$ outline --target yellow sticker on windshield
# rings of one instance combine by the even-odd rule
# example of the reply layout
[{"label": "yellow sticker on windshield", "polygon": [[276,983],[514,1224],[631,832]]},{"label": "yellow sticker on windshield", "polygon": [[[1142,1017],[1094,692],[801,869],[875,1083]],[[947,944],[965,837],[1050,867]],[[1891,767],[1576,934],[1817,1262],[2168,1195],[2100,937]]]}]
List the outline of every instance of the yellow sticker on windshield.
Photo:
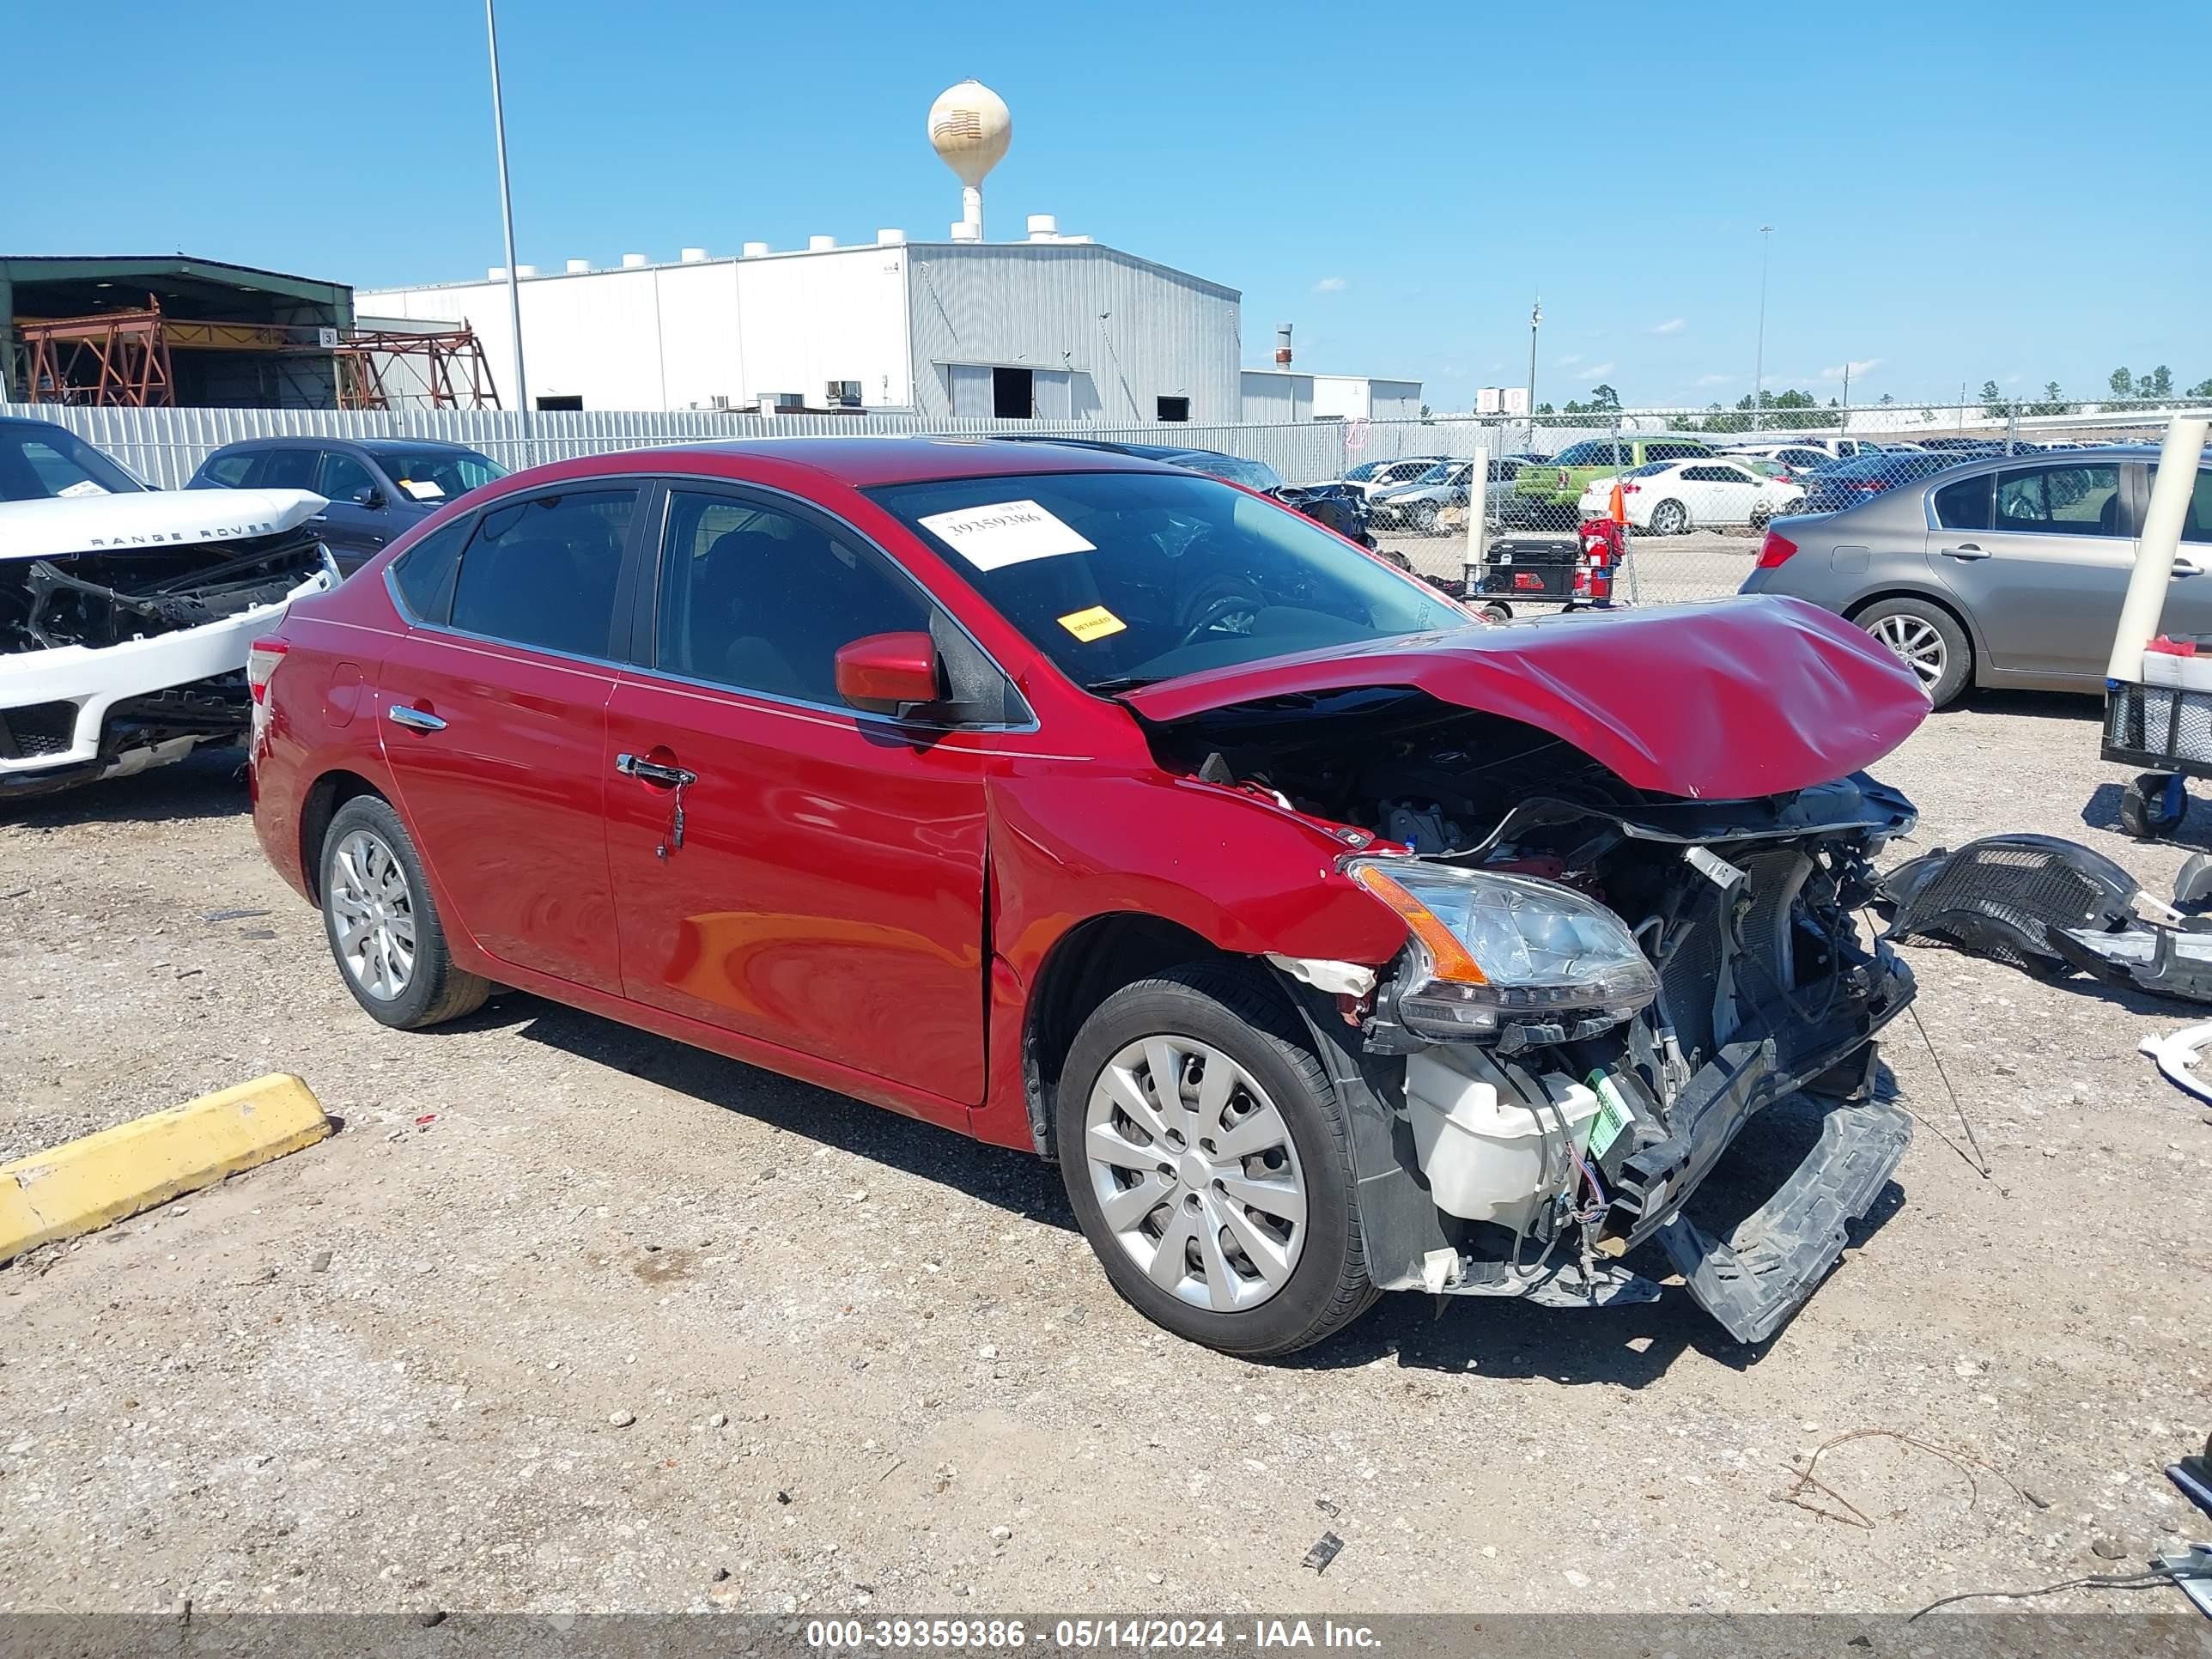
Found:
[{"label": "yellow sticker on windshield", "polygon": [[1060,617],[1058,622],[1080,641],[1088,642],[1125,630],[1127,624],[1104,607],[1094,606]]}]

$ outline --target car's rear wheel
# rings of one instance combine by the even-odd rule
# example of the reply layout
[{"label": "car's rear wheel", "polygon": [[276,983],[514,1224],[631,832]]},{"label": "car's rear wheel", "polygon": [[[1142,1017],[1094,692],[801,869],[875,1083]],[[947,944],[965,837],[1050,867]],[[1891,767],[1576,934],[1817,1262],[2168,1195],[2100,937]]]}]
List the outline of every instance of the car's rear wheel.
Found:
[{"label": "car's rear wheel", "polygon": [[481,1006],[492,988],[489,981],[454,965],[418,854],[398,813],[380,797],[362,794],[346,802],[333,816],[324,840],[320,865],[322,904],[331,949],[349,991],[371,1016],[390,1027],[416,1030],[459,1017]]},{"label": "car's rear wheel", "polygon": [[1060,1168],[1075,1216],[1117,1291],[1147,1317],[1177,1335],[1248,1358],[1277,1358],[1322,1340],[1356,1318],[1376,1298],[1364,1256],[1345,1117],[1332,1085],[1290,1008],[1257,972],[1226,964],[1198,963],[1128,985],[1109,997],[1082,1026],[1063,1069],[1055,1104]]},{"label": "car's rear wheel", "polygon": [[1925,601],[1901,597],[1878,600],[1853,619],[1894,653],[1919,678],[1934,707],[1941,708],[1956,699],[1968,683],[1972,666],[1972,646],[1958,621],[1941,607]]},{"label": "car's rear wheel", "polygon": [[1650,519],[1650,526],[1654,533],[1662,536],[1686,534],[1692,524],[1686,506],[1678,501],[1669,499],[1658,503],[1654,508]]}]

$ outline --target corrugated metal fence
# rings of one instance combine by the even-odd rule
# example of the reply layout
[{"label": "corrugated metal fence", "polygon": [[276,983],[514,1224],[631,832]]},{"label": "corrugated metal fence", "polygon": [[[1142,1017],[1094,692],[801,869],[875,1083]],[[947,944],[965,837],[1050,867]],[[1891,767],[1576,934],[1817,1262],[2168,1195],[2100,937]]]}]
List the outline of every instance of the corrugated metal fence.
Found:
[{"label": "corrugated metal fence", "polygon": [[[805,414],[766,416],[707,411],[540,412],[531,415],[529,436],[517,411],[477,410],[329,411],[184,408],[142,409],[0,404],[0,415],[47,419],[64,425],[159,487],[180,487],[210,452],[234,441],[268,436],[415,437],[465,443],[514,468],[606,451],[723,439],[865,434],[983,435],[995,433],[1058,434],[1095,440],[1213,449],[1271,465],[1290,483],[1334,478],[1357,461],[1433,453],[1465,457],[1480,438],[1498,450],[1517,446],[1526,429],[1468,420],[1208,426],[951,419],[909,416]],[[1556,445],[1598,432],[1546,428],[1543,438]]]}]

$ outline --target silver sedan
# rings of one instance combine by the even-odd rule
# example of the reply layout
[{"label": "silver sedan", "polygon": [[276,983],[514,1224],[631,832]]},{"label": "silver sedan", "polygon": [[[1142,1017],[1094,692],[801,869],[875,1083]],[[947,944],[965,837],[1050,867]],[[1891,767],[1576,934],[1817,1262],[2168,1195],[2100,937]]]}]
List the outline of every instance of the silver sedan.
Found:
[{"label": "silver sedan", "polygon": [[[1774,520],[1743,592],[1792,595],[1857,621],[1915,669],[1936,708],[1951,702],[1970,685],[2100,692],[2158,453],[2148,447],[2114,446],[1980,459],[1870,492],[1863,501],[1830,514]],[[2212,634],[2212,466],[2199,473],[2160,626],[2167,635]]]}]

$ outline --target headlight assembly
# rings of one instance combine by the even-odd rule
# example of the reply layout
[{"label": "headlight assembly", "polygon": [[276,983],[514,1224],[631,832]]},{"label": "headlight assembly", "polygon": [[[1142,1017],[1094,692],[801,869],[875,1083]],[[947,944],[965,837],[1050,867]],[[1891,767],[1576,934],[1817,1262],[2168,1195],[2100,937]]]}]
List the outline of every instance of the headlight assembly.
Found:
[{"label": "headlight assembly", "polygon": [[1347,874],[1407,921],[1412,960],[1400,983],[1398,1016],[1408,1031],[1436,1041],[1504,1036],[1516,1027],[1558,1027],[1542,1038],[1557,1041],[1593,1035],[1638,1012],[1657,995],[1657,976],[1621,918],[1589,897],[1559,884],[1525,876],[1462,868],[1405,857],[1357,857],[1343,865]]}]

